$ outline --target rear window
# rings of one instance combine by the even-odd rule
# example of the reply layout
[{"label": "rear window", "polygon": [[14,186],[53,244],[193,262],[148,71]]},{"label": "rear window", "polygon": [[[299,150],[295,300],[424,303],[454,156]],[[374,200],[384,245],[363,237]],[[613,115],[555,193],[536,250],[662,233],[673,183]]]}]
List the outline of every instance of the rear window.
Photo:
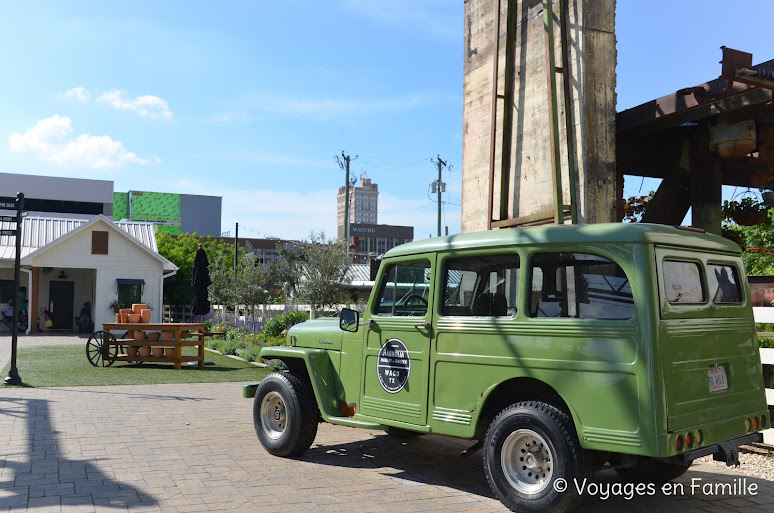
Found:
[{"label": "rear window", "polygon": [[609,259],[596,255],[577,253],[536,254],[532,261],[531,304],[531,317],[564,317],[584,319],[599,319],[618,320],[629,319],[633,317],[635,309],[631,286],[625,273],[619,265]]},{"label": "rear window", "polygon": [[742,293],[736,267],[732,265],[722,264],[707,264],[708,284],[713,303],[718,304],[738,304],[742,302]]},{"label": "rear window", "polygon": [[703,284],[701,267],[699,263],[695,262],[674,260],[665,260],[663,263],[665,296],[668,302],[674,304],[701,304],[706,302],[706,292]]}]

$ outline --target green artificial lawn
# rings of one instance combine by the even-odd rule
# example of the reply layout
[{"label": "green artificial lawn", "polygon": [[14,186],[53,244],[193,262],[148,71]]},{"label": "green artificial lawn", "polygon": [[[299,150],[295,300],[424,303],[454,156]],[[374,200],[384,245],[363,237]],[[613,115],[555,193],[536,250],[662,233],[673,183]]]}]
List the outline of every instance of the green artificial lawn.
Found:
[{"label": "green artificial lawn", "polygon": [[[24,386],[33,387],[98,386],[135,384],[190,383],[219,382],[257,382],[270,373],[267,369],[209,351],[205,351],[205,361],[212,361],[216,364],[202,367],[188,366],[183,362],[181,370],[175,370],[172,363],[151,363],[133,364],[129,362],[115,361],[111,367],[93,367],[87,359],[85,345],[43,346],[35,346],[19,350],[17,357],[17,369]],[[187,348],[183,349],[183,355],[196,355],[196,348]],[[8,375],[9,364],[2,372],[3,377]]]}]

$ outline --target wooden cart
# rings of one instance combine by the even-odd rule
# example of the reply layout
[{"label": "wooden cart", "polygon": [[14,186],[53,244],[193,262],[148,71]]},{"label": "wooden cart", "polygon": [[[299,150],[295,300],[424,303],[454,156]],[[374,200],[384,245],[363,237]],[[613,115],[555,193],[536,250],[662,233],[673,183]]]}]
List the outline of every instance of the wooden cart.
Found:
[{"label": "wooden cart", "polygon": [[[104,323],[103,329],[92,334],[87,342],[86,348],[87,358],[92,365],[107,367],[116,361],[174,363],[175,369],[181,369],[182,362],[196,361],[199,367],[204,367],[204,349],[205,327],[203,323]],[[153,347],[174,348],[174,356],[129,356],[125,349],[129,347]],[[134,338],[134,331],[147,331],[174,332],[174,340],[166,341],[161,340],[155,341],[145,340],[137,342]],[[197,347],[197,356],[185,356],[181,354],[183,347]],[[126,335],[122,338],[117,338],[111,331],[124,331]]]}]

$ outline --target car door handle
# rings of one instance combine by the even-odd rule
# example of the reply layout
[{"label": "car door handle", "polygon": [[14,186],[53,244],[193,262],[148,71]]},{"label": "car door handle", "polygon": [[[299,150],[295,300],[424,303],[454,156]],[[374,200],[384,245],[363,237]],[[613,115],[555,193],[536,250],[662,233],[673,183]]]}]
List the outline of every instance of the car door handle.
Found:
[{"label": "car door handle", "polygon": [[428,324],[427,322],[421,322],[415,324],[415,327],[419,329],[427,329],[429,325]]}]

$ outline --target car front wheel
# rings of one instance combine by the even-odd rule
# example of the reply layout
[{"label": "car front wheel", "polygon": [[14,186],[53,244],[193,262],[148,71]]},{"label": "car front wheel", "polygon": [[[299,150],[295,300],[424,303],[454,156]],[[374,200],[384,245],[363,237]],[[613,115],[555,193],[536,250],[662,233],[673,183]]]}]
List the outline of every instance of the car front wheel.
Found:
[{"label": "car front wheel", "polygon": [[260,442],[270,454],[286,457],[299,455],[310,447],[316,436],[319,416],[314,394],[308,382],[291,373],[283,372],[270,374],[261,383],[256,392],[253,409],[254,426]]}]

